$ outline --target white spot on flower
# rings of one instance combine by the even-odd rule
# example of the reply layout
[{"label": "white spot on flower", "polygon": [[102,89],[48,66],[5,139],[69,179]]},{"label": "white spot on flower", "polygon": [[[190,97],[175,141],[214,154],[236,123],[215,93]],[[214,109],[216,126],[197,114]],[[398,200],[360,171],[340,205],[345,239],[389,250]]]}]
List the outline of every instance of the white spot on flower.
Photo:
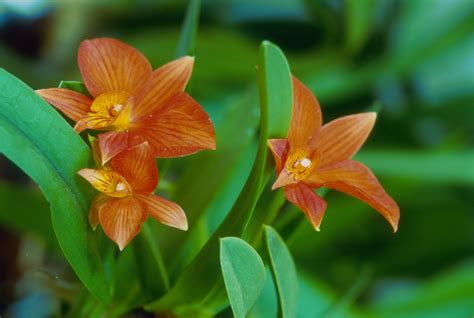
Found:
[{"label": "white spot on flower", "polygon": [[303,168],[308,168],[311,164],[311,160],[307,158],[303,158],[300,162],[301,166],[305,167]]},{"label": "white spot on flower", "polygon": [[126,188],[125,184],[121,182],[120,182],[116,184],[116,189],[114,189],[118,192],[125,190]]}]

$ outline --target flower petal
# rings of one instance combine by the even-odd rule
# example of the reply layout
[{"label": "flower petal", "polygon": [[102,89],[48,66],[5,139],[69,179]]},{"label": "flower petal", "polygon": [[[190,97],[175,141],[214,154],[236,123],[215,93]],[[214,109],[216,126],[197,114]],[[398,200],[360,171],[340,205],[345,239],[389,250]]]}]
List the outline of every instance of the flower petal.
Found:
[{"label": "flower petal", "polygon": [[94,198],[94,199],[92,203],[89,215],[89,222],[93,229],[94,231],[99,223],[99,211],[104,203],[112,199],[112,197],[110,197],[101,193]]},{"label": "flower petal", "polygon": [[288,152],[288,140],[286,139],[270,139],[266,142],[271,151],[273,155],[275,162],[277,175],[280,174],[282,168],[286,160],[286,159]]},{"label": "flower petal", "polygon": [[129,133],[125,131],[118,132],[114,131],[109,132],[98,135],[100,148],[102,155],[102,165],[104,165],[117,155],[129,147]]},{"label": "flower petal", "polygon": [[129,130],[131,137],[129,141],[133,146],[148,140],[154,156],[164,158],[188,155],[206,149],[214,150],[216,146],[214,128],[208,115],[201,107],[198,103],[185,93],[177,93],[168,101],[166,106],[155,113],[148,116],[146,119],[136,123],[134,128]]},{"label": "flower petal", "polygon": [[166,225],[180,229],[185,231],[188,229],[188,225],[186,216],[183,210],[178,204],[155,195],[141,195],[137,197],[147,205],[147,213],[158,221]]},{"label": "flower petal", "polygon": [[319,231],[321,222],[327,205],[324,199],[320,197],[309,187],[301,183],[299,184],[286,186],[284,189],[285,195],[288,200],[289,201],[299,207],[305,214],[308,219],[316,230]]},{"label": "flower petal", "polygon": [[146,207],[141,201],[131,196],[118,199],[112,199],[102,204],[99,213],[99,221],[106,235],[118,245],[120,250],[123,250],[136,235],[140,232],[141,226],[147,218]]},{"label": "flower petal", "polygon": [[98,168],[102,167],[102,154],[100,149],[99,140],[95,137],[91,135],[88,135],[89,142],[91,146],[92,153],[94,160],[95,163]]},{"label": "flower petal", "polygon": [[370,169],[361,163],[352,160],[348,160],[319,171],[317,176],[318,180],[326,187],[346,193],[369,204],[381,214],[392,226],[395,232],[397,230],[399,218],[399,208],[397,204],[385,191],[375,176]]},{"label": "flower petal", "polygon": [[134,48],[122,42],[109,38],[97,38],[99,39],[86,40],[81,43],[78,54],[78,64],[85,84],[89,92],[95,97],[106,92],[125,92],[132,95],[139,92],[150,78],[152,73],[152,69],[150,64],[143,54],[138,51]]},{"label": "flower petal", "polygon": [[155,112],[161,108],[166,106],[166,102],[178,92],[183,92],[192,72],[194,61],[193,57],[185,56],[166,64],[154,71],[146,86],[137,97],[137,106],[134,110],[133,115],[136,120],[141,117]]},{"label": "flower petal", "polygon": [[60,88],[51,88],[45,89],[36,90],[36,93],[46,100],[49,103],[58,109],[71,119],[77,121],[81,118],[86,115],[89,110],[92,103],[92,99],[87,96],[77,92],[71,90]]},{"label": "flower petal", "polygon": [[341,117],[324,125],[314,140],[314,147],[320,150],[322,154],[320,163],[319,164],[321,168],[329,166],[338,162],[350,159],[360,148],[366,140],[374,125],[376,118],[376,112],[370,112]]},{"label": "flower petal", "polygon": [[277,179],[276,180],[272,186],[272,190],[274,190],[281,187],[297,183],[297,182],[293,176],[289,173],[287,169],[282,169],[278,175]]},{"label": "flower petal", "polygon": [[110,167],[115,171],[121,174],[127,181],[134,193],[138,193],[149,194],[153,192],[157,185],[158,181],[158,170],[149,146],[146,142],[138,146],[129,149],[122,152],[113,158],[110,162]]},{"label": "flower petal", "polygon": [[101,169],[82,169],[77,173],[84,178],[95,188],[99,191],[107,195],[112,197],[121,198],[127,196],[131,194],[131,190],[130,186],[125,178],[117,172],[109,170]]},{"label": "flower petal", "polygon": [[322,121],[322,117],[319,104],[316,98],[309,89],[296,78],[293,75],[293,108],[288,137],[291,149],[296,149],[306,147],[311,139],[321,127]]}]

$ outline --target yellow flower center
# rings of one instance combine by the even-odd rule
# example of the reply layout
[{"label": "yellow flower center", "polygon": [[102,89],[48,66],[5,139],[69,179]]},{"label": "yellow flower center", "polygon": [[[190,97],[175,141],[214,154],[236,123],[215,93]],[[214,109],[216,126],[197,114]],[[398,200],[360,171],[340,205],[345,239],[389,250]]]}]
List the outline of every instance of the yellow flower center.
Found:
[{"label": "yellow flower center", "polygon": [[130,118],[133,105],[132,97],[128,93],[122,92],[108,92],[100,95],[95,98],[87,115],[80,120],[77,125],[79,131],[85,129],[108,130],[113,130],[120,131],[128,129],[130,125]]},{"label": "yellow flower center", "polygon": [[320,158],[320,153],[317,149],[311,153],[305,150],[294,150],[296,151],[291,151],[286,162],[286,169],[291,176],[297,181],[304,180],[317,166],[319,162]]}]

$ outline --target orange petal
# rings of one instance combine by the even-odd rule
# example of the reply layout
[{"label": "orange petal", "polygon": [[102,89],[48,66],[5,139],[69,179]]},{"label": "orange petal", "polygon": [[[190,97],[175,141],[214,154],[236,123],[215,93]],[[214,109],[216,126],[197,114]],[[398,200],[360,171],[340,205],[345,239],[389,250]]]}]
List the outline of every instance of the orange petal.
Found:
[{"label": "orange petal", "polygon": [[94,198],[94,199],[92,203],[89,215],[89,222],[93,229],[94,231],[99,223],[99,212],[103,204],[109,200],[113,198],[108,196],[101,193]]},{"label": "orange petal", "polygon": [[284,188],[286,198],[292,203],[299,207],[305,214],[308,219],[316,230],[319,231],[320,229],[320,225],[326,209],[326,204],[325,200],[320,197],[309,187],[303,184],[298,184],[294,185],[289,185]]},{"label": "orange petal", "polygon": [[155,195],[141,195],[137,197],[147,205],[147,213],[158,221],[166,225],[180,229],[185,231],[188,229],[188,225],[186,216],[183,210],[178,204]]},{"label": "orange petal", "polygon": [[98,135],[99,139],[99,143],[101,152],[102,153],[101,164],[104,165],[111,159],[129,147],[129,133],[125,131],[121,132],[112,131]]},{"label": "orange petal", "polygon": [[150,64],[143,54],[138,51],[134,48],[122,42],[109,38],[97,38],[99,39],[86,40],[81,43],[78,54],[78,64],[85,84],[89,92],[96,97],[101,94],[107,92],[125,92],[132,95],[139,92],[150,78],[152,73],[152,69]]},{"label": "orange petal", "polygon": [[338,162],[350,159],[360,148],[366,140],[374,125],[376,118],[376,112],[370,112],[341,117],[324,125],[314,140],[314,147],[318,148],[322,153],[321,160],[319,164],[321,168],[329,166]]},{"label": "orange petal", "polygon": [[186,85],[191,75],[193,67],[194,57],[184,56],[161,67],[154,71],[149,82],[148,82],[143,90],[137,97],[137,106],[134,110],[133,115],[136,120],[141,117],[155,112],[161,108],[166,106],[166,102],[178,92],[183,92]]},{"label": "orange petal", "polygon": [[71,90],[60,88],[52,88],[48,89],[44,89],[36,90],[36,93],[46,100],[49,103],[61,111],[67,116],[73,120],[77,121],[81,118],[86,115],[90,108],[92,101],[88,96],[82,94]]},{"label": "orange petal", "polygon": [[372,172],[364,165],[358,162],[352,160],[348,160],[325,169],[318,172],[318,178],[322,183],[326,187],[346,193],[359,199],[367,203],[383,215],[386,220],[390,223],[395,231],[397,230],[399,218],[399,208],[396,202],[388,195]]},{"label": "orange petal", "polygon": [[277,175],[280,174],[282,168],[287,156],[288,152],[288,140],[286,139],[270,139],[266,142],[271,151],[275,160],[276,170]]},{"label": "orange petal", "polygon": [[293,76],[293,108],[288,137],[291,149],[296,149],[306,147],[311,139],[321,127],[322,117],[320,107],[318,101],[309,89]]},{"label": "orange petal", "polygon": [[138,193],[149,194],[153,192],[157,185],[158,181],[158,172],[154,157],[153,156],[147,142],[140,145],[129,149],[122,152],[113,158],[110,162],[110,167],[124,177],[127,181],[134,193]]},{"label": "orange petal", "polygon": [[99,221],[106,235],[118,245],[120,250],[123,250],[136,235],[140,232],[141,226],[147,218],[146,207],[141,201],[131,196],[118,199],[111,199],[103,204],[99,212]]},{"label": "orange petal", "polygon": [[82,169],[77,173],[84,178],[95,188],[99,191],[109,196],[119,198],[125,197],[131,195],[131,188],[126,179],[117,172],[109,170],[101,169],[98,170],[94,169]]},{"label": "orange petal", "polygon": [[148,116],[145,120],[135,123],[135,128],[128,131],[131,135],[130,141],[132,145],[136,145],[148,140],[154,156],[164,158],[188,155],[204,149],[216,149],[214,128],[208,115],[201,107],[201,106],[185,93],[177,93],[168,101],[166,106],[155,113]]},{"label": "orange petal", "polygon": [[297,182],[294,178],[293,176],[288,173],[287,169],[282,169],[273,185],[272,186],[272,190],[274,190],[281,187],[289,185],[294,184]]}]

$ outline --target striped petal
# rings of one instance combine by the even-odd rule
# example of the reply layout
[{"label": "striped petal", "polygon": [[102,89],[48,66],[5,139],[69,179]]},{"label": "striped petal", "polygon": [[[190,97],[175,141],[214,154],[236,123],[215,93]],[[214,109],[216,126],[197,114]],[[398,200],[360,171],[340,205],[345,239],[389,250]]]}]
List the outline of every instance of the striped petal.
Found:
[{"label": "striped petal", "polygon": [[133,146],[148,140],[154,156],[164,158],[188,155],[206,149],[215,149],[215,135],[212,123],[208,115],[201,107],[201,106],[185,93],[176,93],[172,99],[168,101],[167,105],[156,113],[148,115],[145,119],[136,124],[136,128],[128,130],[131,136],[129,141]]},{"label": "striped petal", "polygon": [[321,222],[327,205],[324,199],[320,197],[309,187],[303,184],[299,183],[300,184],[290,185],[285,187],[284,190],[286,198],[292,203],[299,207],[305,214],[307,218],[311,223],[315,230],[319,231]]},{"label": "striped petal", "polygon": [[318,165],[323,168],[344,160],[351,159],[353,155],[357,152],[366,140],[374,125],[376,118],[376,113],[373,112],[369,113],[364,113],[341,117],[324,125],[314,140],[313,146],[321,151],[321,160]]},{"label": "striped petal", "polygon": [[122,152],[113,158],[110,162],[110,167],[124,177],[127,181],[134,193],[138,193],[149,194],[153,192],[157,185],[158,181],[158,172],[156,163],[147,142],[140,145],[129,149]]},{"label": "striped petal", "polygon": [[113,131],[112,131],[98,135],[100,148],[101,152],[101,161],[102,165],[104,165],[117,155],[129,147],[129,133],[125,131],[119,131],[121,132]]},{"label": "striped petal", "polygon": [[326,187],[343,192],[369,204],[381,214],[391,225],[395,231],[397,230],[400,212],[397,204],[385,191],[370,169],[361,163],[352,160],[348,160],[325,169],[318,172],[318,175],[312,177],[319,183]]},{"label": "striped petal", "polygon": [[99,223],[99,211],[103,204],[108,201],[114,198],[111,197],[100,193],[94,199],[92,203],[89,215],[89,222],[94,231]]},{"label": "striped petal", "polygon": [[95,188],[102,193],[112,197],[120,198],[128,196],[131,194],[131,188],[126,179],[121,175],[117,172],[109,170],[103,169],[82,169],[77,173],[84,178]]},{"label": "striped petal", "polygon": [[50,88],[48,89],[44,89],[36,90],[36,93],[46,100],[49,103],[62,112],[68,117],[75,121],[77,121],[81,118],[86,115],[90,108],[92,103],[92,99],[87,96],[77,92],[71,90],[60,88]]},{"label": "striped petal", "polygon": [[316,98],[308,88],[293,76],[293,103],[292,116],[288,136],[291,149],[296,149],[305,147],[320,128],[322,123],[322,117],[319,104]]},{"label": "striped petal", "polygon": [[178,204],[155,195],[149,195],[147,196],[141,195],[137,196],[141,201],[145,203],[147,207],[147,211],[150,216],[154,218],[158,221],[168,226],[174,227],[185,231],[188,229],[188,225],[186,216],[183,210]]},{"label": "striped petal", "polygon": [[279,175],[281,171],[286,160],[286,159],[288,152],[288,140],[286,139],[270,139],[266,142],[271,151],[273,155],[276,167],[276,174]]},{"label": "striped petal", "polygon": [[85,84],[89,92],[96,97],[105,92],[125,92],[131,95],[138,93],[150,78],[152,73],[152,69],[150,64],[144,56],[134,48],[122,42],[109,38],[97,38],[99,39],[86,40],[81,43],[78,54],[78,64]]},{"label": "striped petal", "polygon": [[146,207],[141,201],[130,195],[129,197],[109,200],[101,205],[99,212],[99,221],[106,235],[118,245],[120,250],[123,250],[129,243],[140,231],[142,225],[147,218]]},{"label": "striped petal", "polygon": [[153,72],[151,78],[144,89],[137,97],[137,107],[134,109],[133,116],[136,120],[143,116],[153,113],[166,106],[169,99],[174,96],[175,93],[184,91],[185,87],[188,82],[192,72],[194,61],[194,57],[185,56],[162,66]]}]

